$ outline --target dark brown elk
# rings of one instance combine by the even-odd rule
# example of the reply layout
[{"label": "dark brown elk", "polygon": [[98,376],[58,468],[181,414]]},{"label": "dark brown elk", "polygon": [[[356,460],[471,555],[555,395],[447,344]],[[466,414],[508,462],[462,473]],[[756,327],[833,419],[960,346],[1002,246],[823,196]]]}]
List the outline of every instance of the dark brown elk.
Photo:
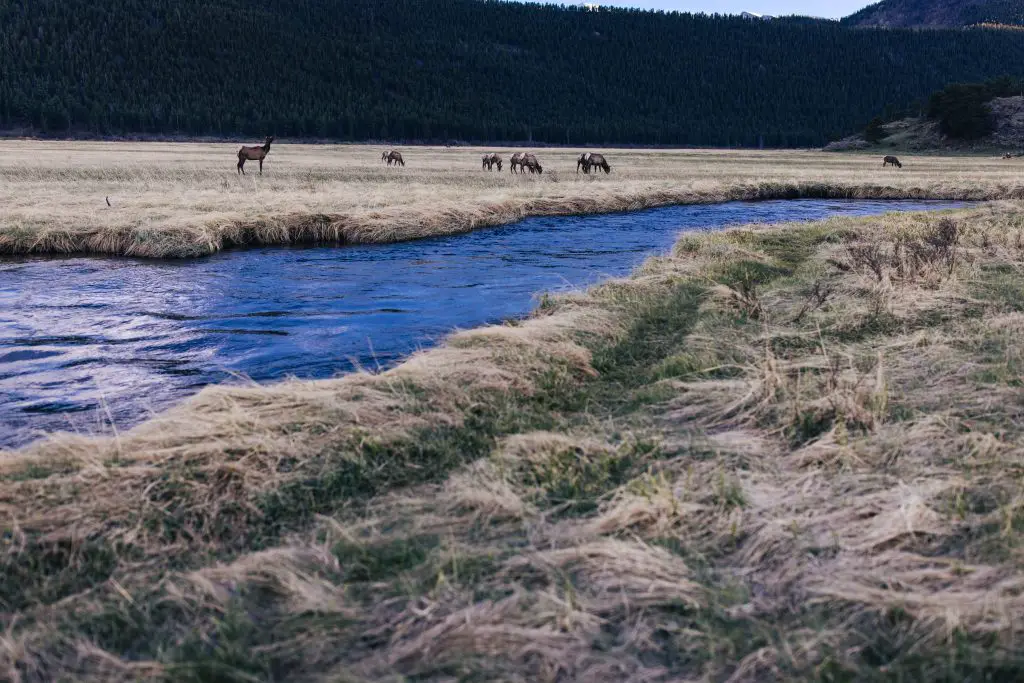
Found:
[{"label": "dark brown elk", "polygon": [[577,175],[582,167],[584,174],[589,174],[590,168],[590,153],[584,153],[579,156],[577,162]]},{"label": "dark brown elk", "polygon": [[497,153],[492,153],[484,155],[482,168],[489,171],[494,169],[492,167],[497,166],[498,172],[502,171],[503,166],[503,162]]},{"label": "dark brown elk", "polygon": [[590,153],[588,160],[590,168],[601,168],[606,174],[610,173],[610,166],[602,154],[594,153]]},{"label": "dark brown elk", "polygon": [[404,160],[401,153],[393,150],[388,153],[387,159],[387,163],[390,167],[392,164],[396,165],[405,166]]},{"label": "dark brown elk", "polygon": [[524,153],[518,152],[511,155],[510,162],[510,173],[518,173],[517,168],[524,171],[523,163]]},{"label": "dark brown elk", "polygon": [[269,153],[271,145],[275,137],[268,136],[263,146],[243,146],[238,153],[238,159],[237,170],[239,174],[245,175],[244,165],[247,160],[259,161],[260,175],[262,174],[263,161]]},{"label": "dark brown elk", "polygon": [[902,164],[896,156],[888,155],[883,158],[883,167],[891,165],[898,168],[902,168]]},{"label": "dark brown elk", "polygon": [[543,170],[541,165],[532,153],[527,153],[523,155],[521,162],[521,167],[529,170],[531,174],[535,173],[542,174]]}]

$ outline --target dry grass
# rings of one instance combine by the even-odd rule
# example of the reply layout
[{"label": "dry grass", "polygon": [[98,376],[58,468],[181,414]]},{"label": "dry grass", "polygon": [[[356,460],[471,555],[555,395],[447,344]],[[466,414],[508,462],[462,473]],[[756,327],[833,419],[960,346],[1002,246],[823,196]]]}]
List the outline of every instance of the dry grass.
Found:
[{"label": "dry grass", "polygon": [[406,148],[406,168],[388,168],[380,163],[380,147],[275,144],[268,158],[265,175],[236,176],[234,144],[119,143],[77,143],[0,141],[0,253],[101,253],[150,257],[202,256],[230,246],[324,241],[357,243],[397,241],[459,232],[511,222],[526,216],[613,212],[670,204],[792,197],[1003,199],[1024,196],[1016,163],[999,159],[935,157],[908,158],[902,171],[883,170],[878,157],[794,151],[768,152],[607,150],[613,169],[611,176],[576,175],[574,150],[539,150],[545,174],[521,177],[479,169],[483,149]]},{"label": "dry grass", "polygon": [[79,680],[510,681],[1019,680],[1024,673],[1020,561],[1024,540],[1024,433],[1019,396],[1024,359],[1024,214],[1018,204],[1003,203],[951,214],[894,215],[682,237],[671,256],[650,260],[631,277],[556,299],[526,322],[467,332],[383,375],[254,387],[216,387],[113,440],[58,436],[0,460],[0,677],[17,681]]}]

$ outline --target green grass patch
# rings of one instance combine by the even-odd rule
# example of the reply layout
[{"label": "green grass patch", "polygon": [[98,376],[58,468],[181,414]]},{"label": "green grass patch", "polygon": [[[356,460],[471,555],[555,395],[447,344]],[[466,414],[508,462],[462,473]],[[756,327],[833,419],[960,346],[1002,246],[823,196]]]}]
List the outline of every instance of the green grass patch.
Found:
[{"label": "green grass patch", "polygon": [[1024,310],[1024,274],[1019,267],[1011,265],[981,265],[979,278],[973,284],[972,293],[976,298],[994,303],[1007,310],[1019,312]]},{"label": "green grass patch", "polygon": [[0,612],[17,612],[38,603],[49,604],[106,581],[115,571],[122,559],[123,552],[101,540],[65,541],[54,543],[44,543],[28,538],[24,546],[14,549],[11,532],[5,531],[0,538],[0,547],[6,546],[4,554],[0,554]]},{"label": "green grass patch", "polygon": [[331,549],[341,564],[344,582],[375,582],[393,579],[402,573],[410,571],[425,563],[431,554],[441,543],[440,538],[435,535],[426,535],[407,538],[388,539],[364,544],[356,542],[338,542]]}]

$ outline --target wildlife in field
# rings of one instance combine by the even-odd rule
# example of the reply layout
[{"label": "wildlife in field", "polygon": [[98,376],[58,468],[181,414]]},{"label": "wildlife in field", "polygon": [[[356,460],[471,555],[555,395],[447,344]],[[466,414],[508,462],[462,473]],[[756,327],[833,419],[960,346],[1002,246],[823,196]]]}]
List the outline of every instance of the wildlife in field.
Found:
[{"label": "wildlife in field", "polygon": [[886,155],[883,160],[883,167],[891,165],[898,168],[902,168],[902,164],[898,158],[891,155]]},{"label": "wildlife in field", "polygon": [[237,173],[245,175],[244,166],[247,160],[259,161],[260,176],[262,175],[263,161],[269,153],[271,144],[275,138],[269,135],[262,146],[243,146],[238,153]]},{"label": "wildlife in field", "polygon": [[387,153],[386,160],[388,166],[395,165],[405,166],[404,160],[401,153],[394,150],[392,150]]},{"label": "wildlife in field", "polygon": [[603,155],[598,153],[591,153],[588,160],[590,169],[602,169],[606,174],[610,173],[611,168]]},{"label": "wildlife in field", "polygon": [[517,168],[523,171],[522,161],[525,153],[520,152],[516,152],[511,155],[510,162],[510,173],[518,173]]},{"label": "wildlife in field", "polygon": [[483,161],[482,168],[491,172],[496,165],[498,172],[502,171],[503,165],[503,161],[497,153],[491,153],[483,156]]},{"label": "wildlife in field", "polygon": [[520,164],[522,169],[529,169],[530,173],[532,174],[536,173],[541,174],[543,173],[543,168],[533,153],[525,153],[521,159]]}]

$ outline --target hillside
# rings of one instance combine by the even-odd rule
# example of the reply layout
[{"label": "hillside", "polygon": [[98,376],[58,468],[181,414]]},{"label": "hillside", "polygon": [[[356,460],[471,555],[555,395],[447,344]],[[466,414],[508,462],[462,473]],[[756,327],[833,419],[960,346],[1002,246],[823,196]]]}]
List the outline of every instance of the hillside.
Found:
[{"label": "hillside", "polygon": [[483,140],[737,146],[817,146],[862,126],[879,111],[902,108],[951,81],[977,81],[1013,70],[1024,76],[1024,34],[996,31],[933,33],[850,30],[836,22],[751,22],[744,19],[622,10],[583,11],[579,8],[465,0],[123,0],[113,4],[76,0],[0,3],[0,128],[58,135],[134,133],[312,137],[343,139]]},{"label": "hillside", "polygon": [[1015,155],[1015,151],[1024,149],[1024,80],[1002,77],[979,83],[951,83],[929,96],[927,108],[922,108],[919,116],[897,119],[877,116],[859,133],[831,143],[825,147],[826,151],[864,150],[873,147],[914,151],[998,151],[1002,154]]},{"label": "hillside", "polygon": [[829,144],[825,149],[831,151],[882,149],[906,151],[951,151],[978,152],[987,151],[995,153],[1019,155],[1024,153],[1024,96],[995,98],[985,106],[991,114],[992,132],[978,139],[970,140],[959,140],[943,135],[938,122],[924,117],[911,117],[883,124],[884,136],[876,144],[869,144],[861,133]]},{"label": "hillside", "polygon": [[842,21],[845,25],[861,27],[914,28],[957,28],[981,24],[1024,25],[1024,3],[1020,0],[884,0],[859,11]]}]

